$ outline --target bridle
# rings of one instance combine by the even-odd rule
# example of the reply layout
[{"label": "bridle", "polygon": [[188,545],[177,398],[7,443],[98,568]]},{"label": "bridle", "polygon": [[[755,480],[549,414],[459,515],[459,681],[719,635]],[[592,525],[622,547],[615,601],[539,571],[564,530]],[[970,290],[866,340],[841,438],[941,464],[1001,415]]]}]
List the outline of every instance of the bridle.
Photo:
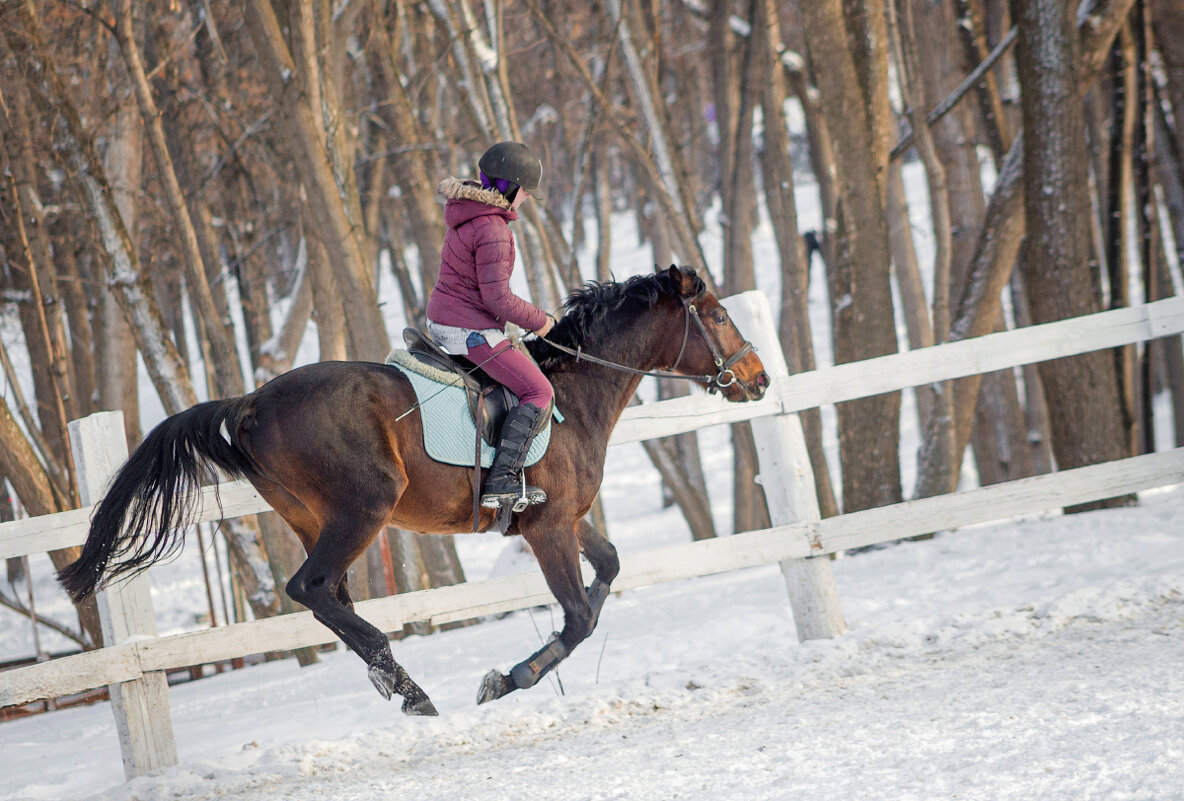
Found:
[{"label": "bridle", "polygon": [[[708,392],[713,394],[719,390],[733,385],[738,380],[731,367],[756,349],[747,339],[733,355],[725,357],[717,344],[709,334],[698,314],[696,304],[704,293],[700,292],[692,298],[681,298],[685,314],[684,333],[677,358],[669,370],[647,371],[614,362],[584,353],[581,346],[574,349],[559,344],[540,335],[539,339],[560,351],[576,357],[577,362],[582,360],[620,371],[638,375],[662,378],[671,378],[705,382],[708,386]],[[692,319],[698,328],[712,356],[716,371],[716,375],[684,375],[675,372],[685,353]]]}]

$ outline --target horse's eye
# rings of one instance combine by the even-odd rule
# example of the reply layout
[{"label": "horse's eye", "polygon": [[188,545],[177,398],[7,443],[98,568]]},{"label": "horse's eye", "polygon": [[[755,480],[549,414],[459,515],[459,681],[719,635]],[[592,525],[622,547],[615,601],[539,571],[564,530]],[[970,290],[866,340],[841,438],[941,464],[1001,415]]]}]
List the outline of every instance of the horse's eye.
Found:
[{"label": "horse's eye", "polygon": [[721,309],[714,311],[713,320],[717,325],[723,325],[727,323],[728,318],[726,312]]}]

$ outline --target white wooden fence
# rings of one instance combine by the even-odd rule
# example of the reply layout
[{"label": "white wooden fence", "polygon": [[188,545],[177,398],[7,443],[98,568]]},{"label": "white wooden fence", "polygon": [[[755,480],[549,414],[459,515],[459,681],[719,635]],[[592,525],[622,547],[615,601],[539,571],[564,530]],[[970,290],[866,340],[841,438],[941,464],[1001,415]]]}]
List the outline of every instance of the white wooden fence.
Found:
[{"label": "white wooden fence", "polygon": [[[635,442],[748,419],[752,422],[772,528],[625,555],[614,591],[775,562],[781,563],[800,639],[834,637],[846,630],[827,554],[841,550],[1184,482],[1184,448],[829,518],[820,519],[797,411],[933,382],[1172,335],[1184,332],[1184,300],[1179,298],[788,376],[766,298],[755,291],[724,300],[738,325],[756,345],[774,382],[762,402],[731,405],[702,394],[626,409],[609,444]],[[98,595],[106,648],[0,673],[0,707],[109,685],[128,777],[177,762],[164,671],[229,658],[332,642],[334,636],[307,612],[164,637],[157,636],[146,575],[117,583]],[[92,504],[126,455],[121,414],[103,412],[69,424],[84,508],[0,525],[0,558],[44,552],[84,542]],[[358,603],[357,612],[388,633],[411,621],[446,622],[554,602],[538,572],[399,595]],[[207,522],[269,509],[248,483],[239,481],[203,491],[199,519]]]}]

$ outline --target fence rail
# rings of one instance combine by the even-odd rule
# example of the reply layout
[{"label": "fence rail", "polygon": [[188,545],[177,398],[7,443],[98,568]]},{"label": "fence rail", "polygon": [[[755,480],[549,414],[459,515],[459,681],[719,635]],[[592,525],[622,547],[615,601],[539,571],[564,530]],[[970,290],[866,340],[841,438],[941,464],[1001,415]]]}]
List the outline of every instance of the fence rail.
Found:
[{"label": "fence rail", "polygon": [[[813,558],[841,550],[1076,504],[1184,481],[1184,448],[821,519],[796,411],[923,384],[1172,335],[1184,332],[1184,299],[1173,299],[819,370],[788,377],[765,296],[752,292],[724,300],[739,326],[755,342],[774,381],[769,395],[760,402],[731,405],[704,394],[626,409],[609,443],[615,445],[691,431],[714,425],[751,420],[756,430],[761,477],[774,525],[767,529],[624,555],[614,589],[627,589],[776,562],[781,562],[800,638],[838,635],[845,629],[828,560]],[[109,647],[0,673],[0,707],[110,685],[129,776],[176,761],[162,671],[207,662],[334,641],[334,636],[307,612],[163,637],[156,636],[145,583],[121,582],[102,594],[100,606]],[[407,622],[424,620],[440,623],[554,602],[540,573],[529,573],[399,595],[357,603],[358,612],[384,631],[397,631]],[[83,543],[91,507],[0,525],[0,557],[37,553]],[[70,424],[81,478],[101,487],[125,456],[118,413],[106,413]],[[270,509],[245,481],[203,490],[199,519],[211,521]]]}]

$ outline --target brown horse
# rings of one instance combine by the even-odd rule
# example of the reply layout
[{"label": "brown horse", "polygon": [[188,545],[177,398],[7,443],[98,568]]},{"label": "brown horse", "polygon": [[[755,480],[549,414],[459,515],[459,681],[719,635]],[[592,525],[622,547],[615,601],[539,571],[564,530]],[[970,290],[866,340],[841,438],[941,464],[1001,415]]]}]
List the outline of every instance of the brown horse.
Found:
[{"label": "brown horse", "polygon": [[[143,569],[179,548],[201,481],[212,479],[211,465],[248,480],[299,536],[309,557],[285,587],[290,597],[305,606],[368,664],[371,681],[384,696],[402,695],[404,713],[436,714],[428,697],[394,660],[387,636],[355,614],[345,583],[347,570],[386,525],[427,533],[460,533],[471,527],[471,469],[439,463],[425,455],[420,414],[403,414],[416,404],[413,389],[398,368],[366,362],[322,362],[291,370],[244,397],[203,403],[163,420],[131,455],[96,508],[81,557],[58,574],[70,596],[81,600],[114,576]],[[485,677],[478,700],[484,702],[535,684],[590,634],[620,566],[614,547],[583,519],[599,490],[609,435],[640,381],[639,371],[662,369],[690,377],[733,402],[761,398],[770,382],[761,362],[694,270],[675,267],[620,283],[591,284],[565,301],[565,314],[547,340],[530,342],[530,350],[551,381],[565,422],[554,425],[547,454],[528,471],[527,481],[545,490],[548,501],[517,514],[506,533],[524,535],[564,613],[564,626],[544,647],[504,675],[494,669]],[[595,570],[595,581],[585,590],[578,562],[581,550]],[[496,510],[483,510],[480,519],[481,531],[494,524]]]}]

